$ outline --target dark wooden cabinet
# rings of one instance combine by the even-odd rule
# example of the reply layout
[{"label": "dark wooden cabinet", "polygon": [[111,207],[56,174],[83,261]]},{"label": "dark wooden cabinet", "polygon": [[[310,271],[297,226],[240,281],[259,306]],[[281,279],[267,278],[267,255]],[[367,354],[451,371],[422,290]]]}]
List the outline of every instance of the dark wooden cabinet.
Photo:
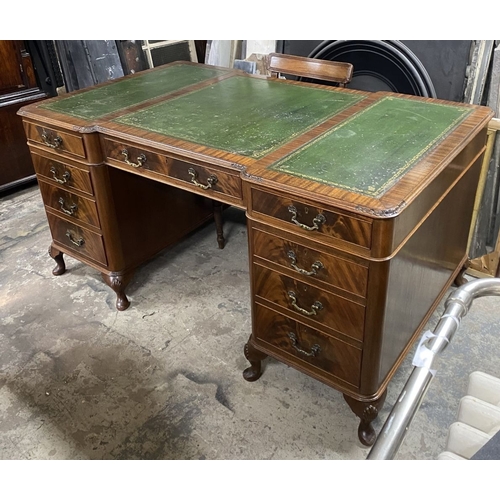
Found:
[{"label": "dark wooden cabinet", "polygon": [[24,105],[41,100],[46,97],[46,93],[41,90],[37,85],[34,68],[30,57],[22,41],[0,40],[0,177],[0,192],[27,181],[35,179],[35,174],[22,123],[22,119],[17,115],[17,111]]}]

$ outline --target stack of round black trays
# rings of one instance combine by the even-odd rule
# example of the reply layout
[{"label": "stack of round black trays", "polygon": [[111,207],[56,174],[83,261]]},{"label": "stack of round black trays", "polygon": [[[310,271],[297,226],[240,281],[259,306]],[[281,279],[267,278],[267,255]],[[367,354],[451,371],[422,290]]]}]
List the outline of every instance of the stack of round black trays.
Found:
[{"label": "stack of round black trays", "polygon": [[325,40],[312,51],[309,57],[324,60],[348,62],[353,64],[354,68],[352,81],[346,86],[349,88],[368,91],[386,91],[419,96],[436,98],[436,93],[428,73],[420,61],[412,51],[398,40]]}]

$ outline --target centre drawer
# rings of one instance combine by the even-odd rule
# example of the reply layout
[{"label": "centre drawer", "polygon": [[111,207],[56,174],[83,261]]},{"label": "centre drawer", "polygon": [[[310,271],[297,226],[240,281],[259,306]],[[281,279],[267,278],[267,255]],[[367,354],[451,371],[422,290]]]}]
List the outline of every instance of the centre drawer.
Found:
[{"label": "centre drawer", "polygon": [[212,193],[231,204],[236,205],[242,205],[242,187],[239,171],[231,173],[219,167],[196,164],[153,152],[138,146],[134,146],[116,142],[109,139],[104,139],[104,146],[106,158],[110,163],[132,171],[139,171],[147,175],[148,172],[153,172],[177,181],[175,185],[183,185],[204,196],[211,197]]},{"label": "centre drawer", "polygon": [[309,369],[321,370],[326,378],[337,377],[357,387],[359,387],[362,350],[335,338],[326,335],[299,322],[278,314],[264,306],[255,304],[255,317],[254,334],[258,343],[264,343],[265,347],[294,366],[300,365]]},{"label": "centre drawer", "polygon": [[358,340],[363,340],[365,307],[342,297],[325,291],[299,280],[283,275],[257,264],[253,264],[253,272],[254,294],[258,297],[300,315],[306,322],[310,322],[317,328],[327,327]]}]

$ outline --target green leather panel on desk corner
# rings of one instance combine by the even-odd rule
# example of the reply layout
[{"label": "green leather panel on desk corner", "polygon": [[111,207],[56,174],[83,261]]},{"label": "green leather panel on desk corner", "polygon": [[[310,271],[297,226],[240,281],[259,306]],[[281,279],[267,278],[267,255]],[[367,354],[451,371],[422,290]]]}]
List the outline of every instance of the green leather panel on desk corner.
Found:
[{"label": "green leather panel on desk corner", "polygon": [[468,108],[444,104],[426,102],[396,97],[385,97],[358,113],[268,168],[273,170],[373,197],[377,197],[383,194],[401,178],[427,152],[443,138],[472,111]]},{"label": "green leather panel on desk corner", "polygon": [[42,104],[40,107],[72,116],[90,120],[99,118],[122,109],[175,91],[187,86],[215,77],[222,75],[227,72],[225,70],[182,64],[167,67],[153,71],[139,74],[133,78],[129,78],[115,83],[64,98],[50,103]]},{"label": "green leather panel on desk corner", "polygon": [[259,158],[314,126],[364,98],[362,95],[310,87],[281,83],[276,81],[239,76],[235,76],[190,93],[117,118],[114,121],[202,145],[249,157]]}]

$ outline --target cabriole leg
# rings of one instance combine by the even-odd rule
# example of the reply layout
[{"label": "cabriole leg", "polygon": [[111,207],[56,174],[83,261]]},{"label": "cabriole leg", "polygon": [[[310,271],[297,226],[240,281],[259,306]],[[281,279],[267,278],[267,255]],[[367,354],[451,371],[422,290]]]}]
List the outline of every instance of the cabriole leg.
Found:
[{"label": "cabriole leg", "polygon": [[223,249],[225,245],[225,240],[223,232],[222,204],[222,203],[217,201],[213,201],[213,210],[217,236],[217,240],[219,249]]},{"label": "cabriole leg", "polygon": [[249,341],[244,348],[244,354],[246,358],[252,365],[243,371],[243,376],[245,380],[250,381],[255,381],[259,379],[262,374],[262,368],[261,361],[267,357],[267,355],[259,351],[253,347]]},{"label": "cabriole leg", "polygon": [[117,297],[116,304],[116,308],[121,311],[125,310],[129,307],[130,303],[124,291],[133,276],[133,271],[128,273],[113,273],[109,274],[101,273],[104,280],[107,285],[115,292]]},{"label": "cabriole leg", "polygon": [[66,270],[66,268],[63,256],[63,252],[55,248],[51,245],[49,248],[48,252],[51,258],[52,257],[56,262],[56,267],[52,270],[52,274],[58,276],[64,274]]},{"label": "cabriole leg", "polygon": [[383,406],[386,397],[387,391],[383,391],[385,392],[376,400],[369,402],[363,402],[356,400],[351,397],[344,394],[344,398],[351,409],[360,419],[360,423],[358,429],[358,437],[361,443],[366,446],[372,446],[374,443],[376,438],[376,434],[372,424]]}]

